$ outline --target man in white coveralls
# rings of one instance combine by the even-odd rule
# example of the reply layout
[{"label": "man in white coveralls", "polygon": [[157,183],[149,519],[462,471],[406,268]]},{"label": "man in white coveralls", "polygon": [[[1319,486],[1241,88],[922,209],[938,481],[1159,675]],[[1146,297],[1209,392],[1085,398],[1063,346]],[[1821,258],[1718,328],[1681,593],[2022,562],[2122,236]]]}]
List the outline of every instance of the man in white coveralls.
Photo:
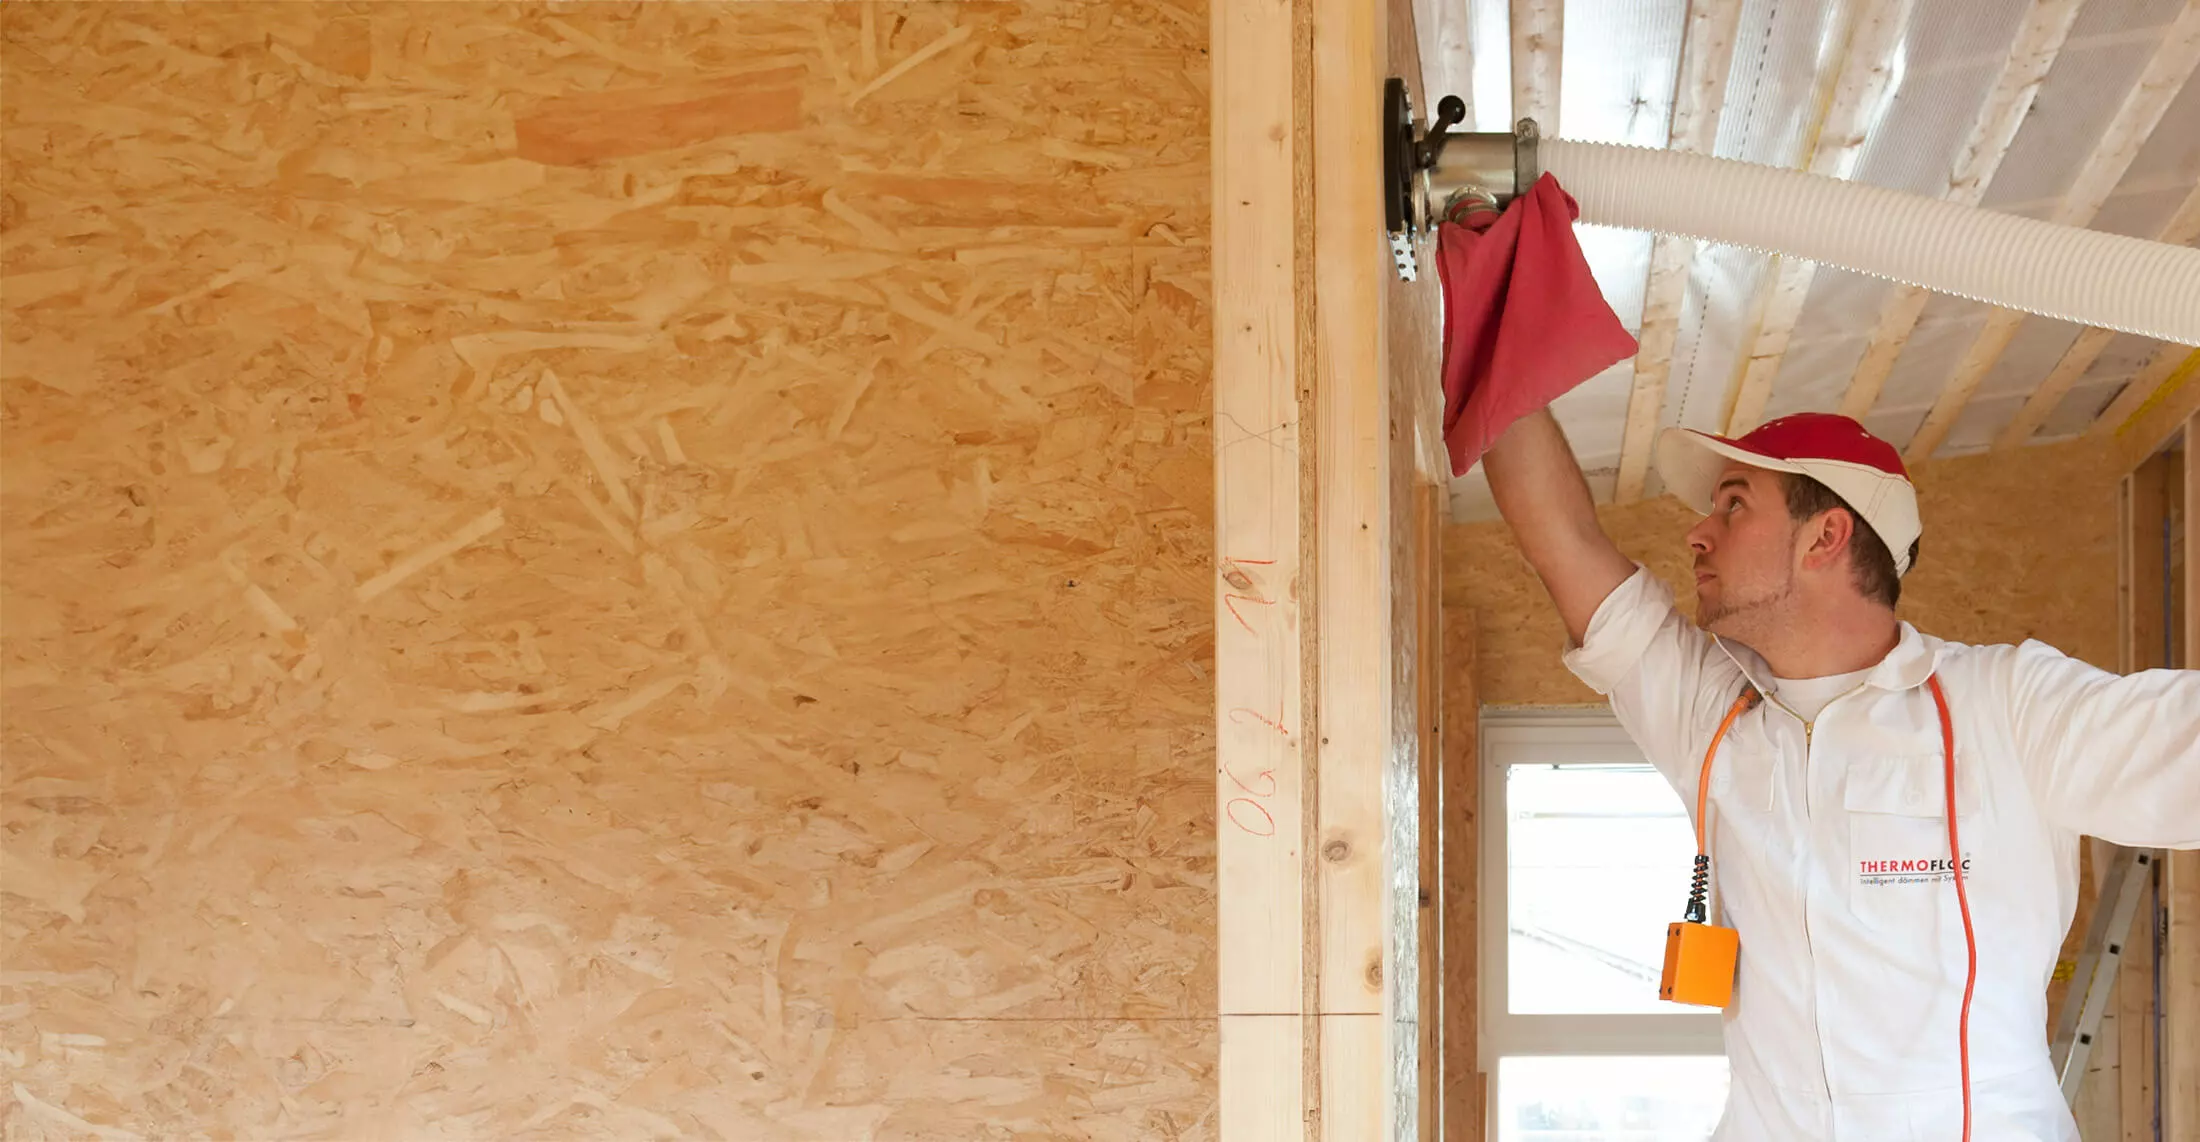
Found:
[{"label": "man in white coveralls", "polygon": [[[1700,774],[1709,772],[1708,831],[1721,922],[1739,931],[1739,965],[1723,1024],[1732,1081],[1719,1142],[1957,1142],[2066,1142],[2079,1137],[2050,1065],[2044,990],[2075,909],[2080,834],[2135,846],[2200,847],[2200,671],[2111,675],[2041,644],[1974,646],[1940,641],[1897,619],[1895,607],[1922,530],[1915,493],[1896,450],[1846,417],[1802,413],[1733,440],[1671,429],[1659,441],[1656,464],[1667,488],[1706,516],[1685,538],[1695,555],[1696,623],[1676,611],[1670,590],[1625,556],[1600,529],[1583,475],[1554,419],[1545,411],[1516,423],[1483,458],[1496,503],[1554,602],[1571,639],[1565,664],[1609,701],[1618,720],[1695,814]],[[1946,807],[1951,770],[1965,891],[1959,900]],[[1707,760],[1722,723],[1731,729]]]}]

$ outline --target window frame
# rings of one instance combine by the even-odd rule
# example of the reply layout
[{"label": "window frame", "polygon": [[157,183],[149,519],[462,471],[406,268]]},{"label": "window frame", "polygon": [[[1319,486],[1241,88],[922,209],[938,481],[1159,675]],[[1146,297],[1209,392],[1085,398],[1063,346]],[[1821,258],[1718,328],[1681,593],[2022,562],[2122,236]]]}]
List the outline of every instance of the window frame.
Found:
[{"label": "window frame", "polygon": [[[1498,1137],[1499,1069],[1505,1057],[1725,1056],[1722,1013],[1515,1014],[1509,1010],[1509,875],[1507,770],[1518,765],[1610,764],[1616,755],[1650,764],[1610,714],[1491,709],[1484,712],[1479,725],[1479,984],[1481,1000],[1479,1058],[1486,1060],[1490,1094],[1485,1106],[1487,1137]],[[1675,869],[1676,907],[1689,870]]]}]

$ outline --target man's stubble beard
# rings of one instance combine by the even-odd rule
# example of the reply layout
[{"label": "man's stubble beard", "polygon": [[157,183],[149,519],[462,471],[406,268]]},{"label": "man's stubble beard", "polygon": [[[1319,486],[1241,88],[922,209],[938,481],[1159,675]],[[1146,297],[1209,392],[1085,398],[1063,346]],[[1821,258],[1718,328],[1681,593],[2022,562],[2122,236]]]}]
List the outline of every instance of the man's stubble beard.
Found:
[{"label": "man's stubble beard", "polygon": [[1699,617],[1699,627],[1720,637],[1750,645],[1754,636],[1779,622],[1796,594],[1794,577],[1791,571],[1778,586],[1752,598],[1731,602],[1721,599],[1720,603]]}]

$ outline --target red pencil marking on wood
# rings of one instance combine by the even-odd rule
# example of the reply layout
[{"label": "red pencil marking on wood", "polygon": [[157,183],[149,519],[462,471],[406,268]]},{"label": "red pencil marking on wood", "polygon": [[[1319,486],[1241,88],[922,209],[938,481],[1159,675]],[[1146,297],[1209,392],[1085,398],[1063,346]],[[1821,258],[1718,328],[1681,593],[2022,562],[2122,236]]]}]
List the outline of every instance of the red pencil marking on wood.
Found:
[{"label": "red pencil marking on wood", "polygon": [[[1271,814],[1257,802],[1241,797],[1232,800],[1225,805],[1225,814],[1232,823],[1245,832],[1254,836],[1271,837],[1276,834],[1276,824]],[[1241,804],[1259,815],[1260,828],[1256,828],[1250,818],[1240,819],[1238,808]]]},{"label": "red pencil marking on wood", "polygon": [[1243,714],[1275,730],[1280,734],[1288,737],[1291,733],[1281,722],[1281,711],[1276,718],[1271,718],[1247,707],[1237,707],[1229,711],[1229,715],[1233,721],[1243,721],[1236,716]]},{"label": "red pencil marking on wood", "polygon": [[1256,774],[1256,779],[1265,779],[1269,787],[1265,791],[1252,788],[1236,775],[1226,764],[1222,771],[1231,781],[1246,793],[1258,797],[1272,797],[1277,791],[1278,786],[1273,769],[1265,769]]},{"label": "red pencil marking on wood", "polygon": [[1274,565],[1277,561],[1271,560],[1229,558],[1226,562],[1254,565]]},{"label": "red pencil marking on wood", "polygon": [[1224,596],[1225,605],[1231,612],[1234,618],[1250,633],[1257,633],[1246,620],[1233,601],[1241,599],[1262,605],[1275,606],[1275,601],[1248,595],[1231,593]]}]

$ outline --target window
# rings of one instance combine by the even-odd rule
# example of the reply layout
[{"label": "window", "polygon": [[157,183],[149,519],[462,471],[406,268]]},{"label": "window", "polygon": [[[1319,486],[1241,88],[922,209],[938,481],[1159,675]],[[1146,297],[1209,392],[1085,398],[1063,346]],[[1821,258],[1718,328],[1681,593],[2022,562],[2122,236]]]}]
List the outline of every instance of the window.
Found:
[{"label": "window", "polygon": [[1727,1073],[1717,1013],[1663,1002],[1656,998],[1667,924],[1681,917],[1694,855],[1693,831],[1678,796],[1608,716],[1495,715],[1483,719],[1481,907],[1485,1058],[1492,1060],[1489,1138],[1501,1142],[1702,1142],[1716,1125],[1726,1097]]}]

